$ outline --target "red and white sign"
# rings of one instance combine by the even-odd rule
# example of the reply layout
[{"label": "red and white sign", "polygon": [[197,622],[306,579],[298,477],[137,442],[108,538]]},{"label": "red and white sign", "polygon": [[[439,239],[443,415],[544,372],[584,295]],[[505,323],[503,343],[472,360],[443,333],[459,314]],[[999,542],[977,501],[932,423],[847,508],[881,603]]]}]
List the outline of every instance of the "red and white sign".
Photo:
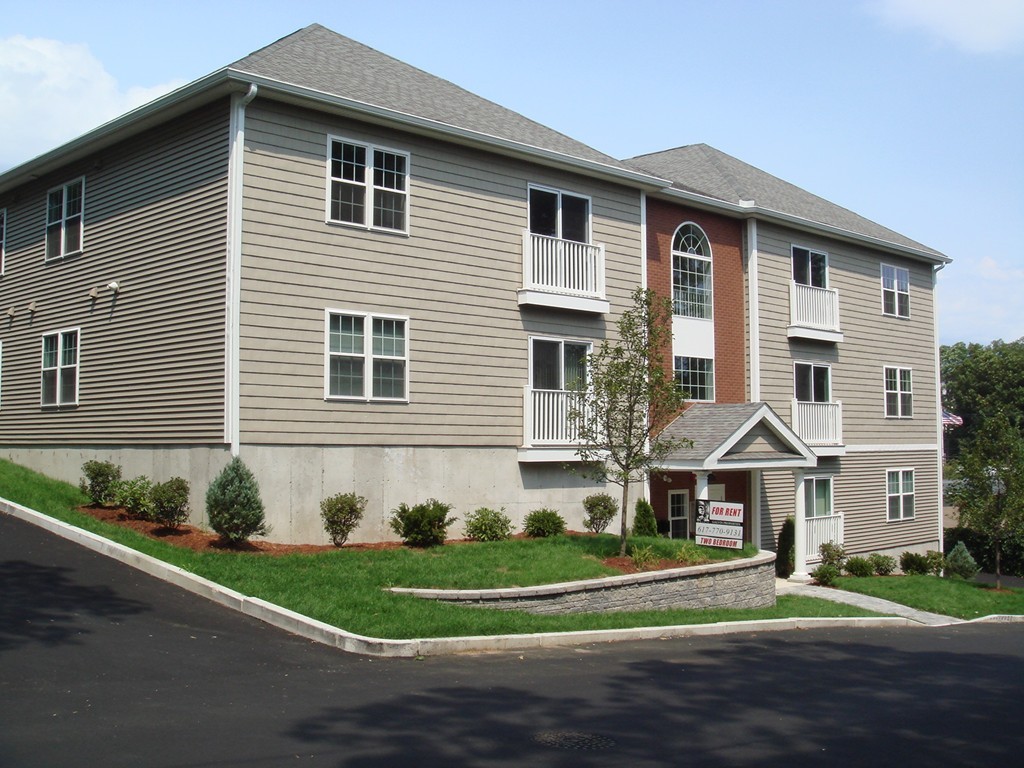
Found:
[{"label": "red and white sign", "polygon": [[742,524],[744,515],[744,507],[742,503],[735,503],[720,501],[709,501],[709,521],[714,522],[721,522],[738,523]]},{"label": "red and white sign", "polygon": [[700,545],[724,548],[742,549],[743,545],[742,539],[724,538],[696,535],[696,543]]},{"label": "red and white sign", "polygon": [[743,549],[743,531],[744,509],[743,504],[720,501],[697,500],[696,542],[700,545],[736,549]]}]

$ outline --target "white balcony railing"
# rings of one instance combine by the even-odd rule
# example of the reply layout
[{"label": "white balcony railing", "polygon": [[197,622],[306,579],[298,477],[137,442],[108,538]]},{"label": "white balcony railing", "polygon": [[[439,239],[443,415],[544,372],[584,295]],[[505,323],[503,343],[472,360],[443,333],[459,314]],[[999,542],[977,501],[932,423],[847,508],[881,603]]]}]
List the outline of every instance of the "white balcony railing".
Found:
[{"label": "white balcony railing", "polygon": [[529,447],[559,445],[573,445],[578,442],[576,432],[570,423],[569,416],[572,405],[573,392],[561,390],[541,390],[527,386],[524,391],[524,446]]},{"label": "white balcony railing", "polygon": [[841,512],[828,516],[806,518],[805,554],[808,562],[816,562],[821,560],[819,549],[821,544],[831,542],[837,544],[843,544],[843,516]]},{"label": "white balcony railing", "polygon": [[791,325],[798,327],[838,333],[840,329],[838,291],[791,282],[790,291]]},{"label": "white balcony railing", "polygon": [[800,401],[793,399],[792,404],[792,422],[794,430],[804,442],[811,446],[837,446],[843,444],[842,421],[842,403],[838,401],[825,403]]},{"label": "white balcony railing", "polygon": [[523,237],[523,289],[598,299],[605,299],[605,253],[603,244],[594,245],[544,236],[525,231]]}]

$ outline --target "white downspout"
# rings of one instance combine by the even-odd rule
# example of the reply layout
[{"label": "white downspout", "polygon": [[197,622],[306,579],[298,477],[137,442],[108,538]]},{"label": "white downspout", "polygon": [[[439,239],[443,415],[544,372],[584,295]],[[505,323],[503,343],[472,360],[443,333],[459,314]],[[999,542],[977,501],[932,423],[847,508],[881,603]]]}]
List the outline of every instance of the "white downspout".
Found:
[{"label": "white downspout", "polygon": [[760,402],[761,398],[760,384],[759,327],[759,284],[758,275],[757,220],[750,217],[747,221],[747,270],[748,282],[749,330],[750,402]]},{"label": "white downspout", "polygon": [[[650,288],[648,281],[647,256],[648,256],[647,239],[648,234],[647,227],[647,197],[646,192],[640,191],[640,229],[641,247],[640,251],[641,255],[641,284],[644,289]],[[651,504],[650,479],[650,473],[646,473],[643,480],[642,489],[643,498]]]},{"label": "white downspout", "polygon": [[242,220],[243,216],[245,108],[257,95],[257,85],[251,84],[246,95],[233,94],[231,98],[229,137],[230,142],[227,199],[226,287],[225,370],[225,424],[224,441],[229,445],[232,456],[239,456],[240,444],[240,313],[242,250]]}]

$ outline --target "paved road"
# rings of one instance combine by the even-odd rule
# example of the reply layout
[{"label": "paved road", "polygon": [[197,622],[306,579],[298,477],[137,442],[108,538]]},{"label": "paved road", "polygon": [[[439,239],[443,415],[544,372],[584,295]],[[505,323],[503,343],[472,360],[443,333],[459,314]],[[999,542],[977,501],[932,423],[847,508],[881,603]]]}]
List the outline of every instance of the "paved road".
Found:
[{"label": "paved road", "polygon": [[829,630],[687,639],[419,660],[369,659],[314,645],[204,601],[9,517],[0,514],[0,766],[150,766],[154,768],[305,765],[336,766],[617,766],[883,766],[1015,764],[1024,748],[1017,714],[1024,689],[1024,628],[1020,625],[969,625],[891,630]]}]

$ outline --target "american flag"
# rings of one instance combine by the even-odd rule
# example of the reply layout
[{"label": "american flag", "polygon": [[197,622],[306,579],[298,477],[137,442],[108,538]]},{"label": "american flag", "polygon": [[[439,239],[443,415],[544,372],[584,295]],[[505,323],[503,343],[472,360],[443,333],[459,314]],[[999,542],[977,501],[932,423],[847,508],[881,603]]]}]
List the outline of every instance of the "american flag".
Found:
[{"label": "american flag", "polygon": [[959,416],[946,410],[942,410],[942,423],[944,428],[948,428],[957,427],[963,425],[963,419]]}]

